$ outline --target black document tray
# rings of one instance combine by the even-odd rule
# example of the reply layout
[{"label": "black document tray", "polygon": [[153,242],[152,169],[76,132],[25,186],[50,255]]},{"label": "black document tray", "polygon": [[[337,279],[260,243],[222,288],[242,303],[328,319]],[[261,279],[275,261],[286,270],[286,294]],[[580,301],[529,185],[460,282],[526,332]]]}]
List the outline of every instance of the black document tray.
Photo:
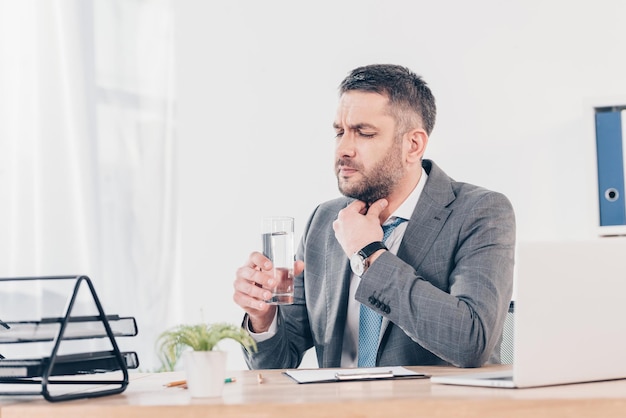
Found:
[{"label": "black document tray", "polygon": [[[50,372],[50,376],[61,376],[87,374],[101,373],[120,370],[115,351],[99,351],[97,352],[76,353],[67,355],[58,355]],[[41,377],[52,362],[50,358],[44,358],[42,359],[4,359],[0,360],[0,379],[6,381],[17,378],[22,378]],[[127,369],[136,369],[139,364],[138,357],[135,352],[121,352],[124,363]]]},{"label": "black document tray", "polygon": [[[128,369],[135,369],[140,365],[136,352],[121,352],[115,338],[137,335],[137,326],[134,318],[106,315],[89,277],[83,275],[67,276],[0,278],[0,318],[6,326],[0,327],[0,353],[7,357],[0,360],[0,396],[39,395],[52,402],[57,401],[97,397],[121,393],[128,385]],[[29,356],[16,358],[6,352],[28,353],[22,348],[43,346],[49,354],[41,357]],[[82,340],[83,348],[78,352],[65,352],[73,347]],[[107,345],[106,349],[84,350],[84,346],[95,346]],[[31,317],[49,310],[55,311],[53,315],[44,315],[40,318]],[[34,299],[42,306],[28,306]],[[32,295],[39,291],[39,300]],[[36,386],[36,390],[24,390]]]},{"label": "black document tray", "polygon": [[[58,335],[61,325],[65,319],[61,317],[44,318],[39,321],[12,321],[4,322],[11,327],[0,332],[0,344],[7,343],[39,342],[48,341],[53,341]],[[106,330],[102,321],[98,316],[78,316],[68,318],[64,336],[64,340],[77,339],[84,339],[106,337]],[[137,335],[137,327],[135,318],[131,317],[125,317],[121,318],[117,315],[107,315],[108,322],[114,336],[118,337],[127,336],[133,336]]]}]

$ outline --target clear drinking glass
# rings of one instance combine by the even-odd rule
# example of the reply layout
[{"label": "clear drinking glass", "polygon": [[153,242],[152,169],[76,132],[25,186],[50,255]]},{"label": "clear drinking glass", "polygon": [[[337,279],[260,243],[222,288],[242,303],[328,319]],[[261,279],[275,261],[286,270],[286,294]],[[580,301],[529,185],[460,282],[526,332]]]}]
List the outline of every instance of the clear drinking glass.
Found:
[{"label": "clear drinking glass", "polygon": [[280,305],[293,303],[294,291],[293,281],[294,277],[293,269],[295,260],[294,218],[281,216],[263,217],[262,230],[263,252],[265,256],[272,260],[273,266],[274,285],[271,289],[272,295],[270,299],[265,301],[266,303]]}]

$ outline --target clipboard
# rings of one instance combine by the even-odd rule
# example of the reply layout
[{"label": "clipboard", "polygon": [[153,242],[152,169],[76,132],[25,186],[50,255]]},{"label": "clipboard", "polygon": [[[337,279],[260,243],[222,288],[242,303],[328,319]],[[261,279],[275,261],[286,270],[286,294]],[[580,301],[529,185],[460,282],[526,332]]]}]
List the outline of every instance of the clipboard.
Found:
[{"label": "clipboard", "polygon": [[287,370],[282,373],[300,384],[319,383],[326,383],[352,381],[383,380],[423,379],[431,378],[426,374],[415,372],[404,367],[398,366],[392,367],[356,368],[338,369],[303,369]]}]

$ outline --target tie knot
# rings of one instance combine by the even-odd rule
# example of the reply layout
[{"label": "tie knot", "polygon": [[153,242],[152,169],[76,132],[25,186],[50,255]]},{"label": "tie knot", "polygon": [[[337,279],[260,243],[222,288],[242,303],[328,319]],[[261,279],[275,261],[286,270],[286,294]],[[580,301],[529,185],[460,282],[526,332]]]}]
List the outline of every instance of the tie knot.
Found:
[{"label": "tie knot", "polygon": [[383,225],[382,227],[384,235],[383,237],[383,241],[386,241],[388,237],[389,237],[391,233],[397,226],[406,221],[406,219],[399,217],[397,217],[391,222]]}]

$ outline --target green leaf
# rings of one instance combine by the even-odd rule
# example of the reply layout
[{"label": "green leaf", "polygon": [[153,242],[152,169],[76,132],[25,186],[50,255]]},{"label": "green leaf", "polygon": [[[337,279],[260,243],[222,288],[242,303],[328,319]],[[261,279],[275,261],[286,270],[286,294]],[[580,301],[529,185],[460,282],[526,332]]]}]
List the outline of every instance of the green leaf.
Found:
[{"label": "green leaf", "polygon": [[257,348],[256,343],[246,330],[239,326],[226,323],[209,324],[201,323],[192,325],[184,324],[178,325],[165,331],[157,338],[156,345],[157,352],[162,365],[161,371],[173,371],[180,358],[183,351],[187,348],[197,351],[212,351],[222,339],[231,339],[237,342],[248,351],[256,351]]}]

